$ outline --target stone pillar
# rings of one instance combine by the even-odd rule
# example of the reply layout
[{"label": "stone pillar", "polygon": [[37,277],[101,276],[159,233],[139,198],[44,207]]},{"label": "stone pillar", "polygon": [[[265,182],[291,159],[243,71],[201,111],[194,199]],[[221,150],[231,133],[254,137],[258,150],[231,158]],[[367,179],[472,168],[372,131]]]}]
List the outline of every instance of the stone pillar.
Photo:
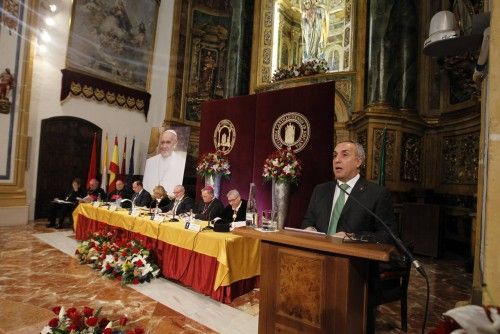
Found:
[{"label": "stone pillar", "polygon": [[417,6],[414,0],[372,0],[370,4],[368,16],[369,21],[367,43],[367,72],[366,101],[367,105],[376,104],[385,104],[397,108],[414,109],[416,104],[416,78],[417,68],[418,34]]}]

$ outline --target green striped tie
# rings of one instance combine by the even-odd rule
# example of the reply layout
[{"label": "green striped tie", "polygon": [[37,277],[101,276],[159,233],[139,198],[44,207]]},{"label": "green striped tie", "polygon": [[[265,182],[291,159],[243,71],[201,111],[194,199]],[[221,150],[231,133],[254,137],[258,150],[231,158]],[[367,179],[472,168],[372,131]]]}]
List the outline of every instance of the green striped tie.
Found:
[{"label": "green striped tie", "polygon": [[[341,190],[340,191],[340,192],[336,202],[335,203],[330,219],[328,234],[331,235],[335,234],[337,230],[338,222],[344,206],[345,204],[345,192]],[[338,186],[344,190],[347,190],[350,186],[347,184],[341,184]]]}]

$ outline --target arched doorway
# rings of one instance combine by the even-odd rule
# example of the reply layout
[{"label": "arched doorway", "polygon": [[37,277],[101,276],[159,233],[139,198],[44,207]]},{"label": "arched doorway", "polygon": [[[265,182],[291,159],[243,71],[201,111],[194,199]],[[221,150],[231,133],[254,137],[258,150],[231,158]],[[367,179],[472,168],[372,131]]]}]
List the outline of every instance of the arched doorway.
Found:
[{"label": "arched doorway", "polygon": [[67,190],[73,177],[80,177],[82,181],[82,186],[85,186],[89,165],[92,147],[93,133],[97,133],[97,161],[100,161],[101,128],[90,122],[80,118],[74,117],[64,116],[62,117],[54,117],[42,120],[41,124],[39,158],[38,165],[35,212],[35,219],[43,218],[47,217],[47,212],[48,204],[51,200]]}]

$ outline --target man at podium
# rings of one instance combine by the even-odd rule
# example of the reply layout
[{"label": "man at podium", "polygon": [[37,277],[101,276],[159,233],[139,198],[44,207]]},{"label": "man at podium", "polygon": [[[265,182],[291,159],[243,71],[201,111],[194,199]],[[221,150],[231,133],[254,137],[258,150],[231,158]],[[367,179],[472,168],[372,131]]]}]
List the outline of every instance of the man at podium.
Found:
[{"label": "man at podium", "polygon": [[[388,234],[372,214],[374,214],[381,218],[392,230],[395,225],[395,221],[390,194],[386,188],[368,181],[360,176],[360,167],[365,159],[365,153],[363,147],[358,143],[346,141],[337,144],[334,150],[332,163],[336,180],[317,185],[313,191],[308,208],[302,223],[303,229],[319,231],[339,237],[353,234],[358,238],[371,241],[387,243],[391,241]],[[357,202],[362,203],[368,210],[360,206]]]}]

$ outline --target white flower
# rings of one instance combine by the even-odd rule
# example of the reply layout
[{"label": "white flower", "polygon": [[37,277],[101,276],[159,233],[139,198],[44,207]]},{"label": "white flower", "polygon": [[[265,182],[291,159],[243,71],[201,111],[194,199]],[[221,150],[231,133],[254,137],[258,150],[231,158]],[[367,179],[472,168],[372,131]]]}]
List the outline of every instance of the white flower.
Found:
[{"label": "white flower", "polygon": [[43,327],[40,333],[41,334],[51,334],[53,333],[50,327],[48,326],[44,326],[46,327]]}]

